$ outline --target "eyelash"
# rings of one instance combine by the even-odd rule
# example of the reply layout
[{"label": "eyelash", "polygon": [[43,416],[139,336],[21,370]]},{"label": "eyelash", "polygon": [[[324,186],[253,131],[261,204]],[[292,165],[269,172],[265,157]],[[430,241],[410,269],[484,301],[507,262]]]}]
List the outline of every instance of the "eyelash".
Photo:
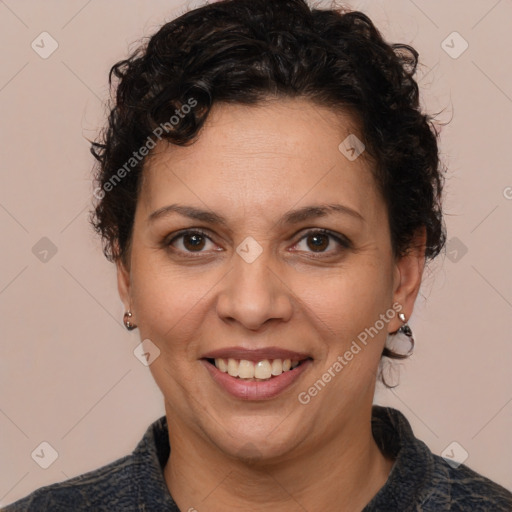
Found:
[{"label": "eyelash", "polygon": [[[310,236],[317,235],[324,235],[334,239],[343,249],[349,249],[353,246],[348,238],[336,234],[326,229],[313,229],[306,232],[294,245],[299,244],[302,240],[306,239]],[[205,232],[198,228],[194,229],[189,229],[181,231],[174,235],[171,239],[167,238],[164,241],[164,246],[170,248],[175,241],[187,235],[198,235],[205,238],[214,243],[210,236]],[[194,254],[200,255],[204,251],[197,251],[195,254],[194,251],[186,251],[176,250],[186,257],[193,258],[198,258]],[[324,251],[322,252],[311,252],[309,257],[316,258],[326,257],[322,255],[330,255],[330,251]]]}]

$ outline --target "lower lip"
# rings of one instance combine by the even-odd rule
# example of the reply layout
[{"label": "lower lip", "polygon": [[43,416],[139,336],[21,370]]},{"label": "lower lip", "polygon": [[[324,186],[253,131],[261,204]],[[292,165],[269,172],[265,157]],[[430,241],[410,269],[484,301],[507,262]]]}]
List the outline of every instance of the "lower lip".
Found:
[{"label": "lower lip", "polygon": [[274,376],[268,380],[256,381],[247,381],[233,377],[228,374],[221,371],[214,365],[205,360],[200,360],[207,369],[214,380],[219,385],[232,396],[245,400],[267,400],[276,397],[292,385],[308,367],[312,361],[308,359],[292,370],[284,372],[278,376]]}]

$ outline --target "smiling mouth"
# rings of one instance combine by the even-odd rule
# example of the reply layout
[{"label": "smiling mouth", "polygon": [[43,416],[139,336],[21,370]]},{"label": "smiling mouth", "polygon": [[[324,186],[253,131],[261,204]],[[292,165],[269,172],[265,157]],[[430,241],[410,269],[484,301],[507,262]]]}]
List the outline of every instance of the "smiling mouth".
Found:
[{"label": "smiling mouth", "polygon": [[311,357],[299,360],[289,359],[264,359],[256,362],[244,359],[224,358],[206,358],[205,361],[214,366],[220,371],[240,380],[245,381],[268,381],[284,373],[292,371],[306,361],[311,360]]}]

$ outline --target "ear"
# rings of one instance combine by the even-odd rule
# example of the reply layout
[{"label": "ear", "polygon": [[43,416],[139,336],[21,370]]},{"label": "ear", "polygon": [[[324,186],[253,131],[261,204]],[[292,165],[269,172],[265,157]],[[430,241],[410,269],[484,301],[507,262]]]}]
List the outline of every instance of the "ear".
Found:
[{"label": "ear", "polygon": [[[417,231],[410,249],[407,254],[396,259],[394,263],[393,303],[397,302],[403,307],[399,312],[403,312],[408,320],[413,312],[414,304],[420,289],[425,263],[426,229],[423,227]],[[394,321],[389,322],[388,327],[390,333],[396,331],[402,324],[399,318],[395,317]]]},{"label": "ear", "polygon": [[116,261],[117,273],[117,279],[118,289],[119,295],[125,307],[125,311],[129,311],[131,307],[131,290],[130,273],[125,264],[120,260]]}]

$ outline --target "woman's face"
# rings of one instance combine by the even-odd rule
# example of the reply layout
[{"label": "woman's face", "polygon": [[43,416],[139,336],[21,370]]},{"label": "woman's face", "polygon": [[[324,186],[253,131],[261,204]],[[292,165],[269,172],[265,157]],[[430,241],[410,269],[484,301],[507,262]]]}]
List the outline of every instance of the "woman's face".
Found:
[{"label": "woman's face", "polygon": [[[380,357],[387,335],[401,326],[392,303],[399,302],[409,318],[423,272],[422,255],[412,255],[397,261],[393,260],[386,206],[375,186],[365,154],[355,159],[351,149],[340,152],[339,145],[351,134],[359,134],[351,120],[304,100],[281,100],[253,106],[215,106],[197,142],[188,147],[161,146],[147,163],[135,217],[129,271],[119,264],[119,289],[126,307],[131,309],[142,340],[149,339],[161,352],[149,367],[164,396],[171,435],[193,438],[228,455],[271,458],[311,450],[341,432],[357,434],[363,422],[368,422]],[[232,376],[211,363],[214,357],[224,359],[231,373],[247,376],[254,371],[263,379],[247,380]],[[301,364],[288,371],[286,358]]]}]

